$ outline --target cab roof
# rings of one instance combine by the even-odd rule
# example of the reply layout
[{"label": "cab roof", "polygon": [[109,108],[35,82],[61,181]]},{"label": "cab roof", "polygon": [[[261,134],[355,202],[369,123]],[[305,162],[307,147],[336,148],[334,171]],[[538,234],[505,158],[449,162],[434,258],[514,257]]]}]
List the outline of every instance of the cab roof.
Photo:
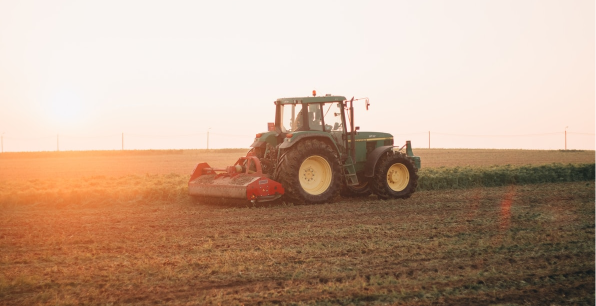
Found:
[{"label": "cab roof", "polygon": [[339,102],[346,101],[346,98],[343,96],[315,96],[313,97],[295,97],[283,98],[279,98],[274,102],[277,104],[285,104],[314,103],[318,103]]}]

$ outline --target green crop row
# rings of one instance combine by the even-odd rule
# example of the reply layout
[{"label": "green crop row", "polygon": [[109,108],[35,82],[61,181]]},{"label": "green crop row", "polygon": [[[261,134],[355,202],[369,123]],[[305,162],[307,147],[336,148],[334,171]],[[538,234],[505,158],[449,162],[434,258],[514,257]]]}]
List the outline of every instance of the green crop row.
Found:
[{"label": "green crop row", "polygon": [[583,181],[595,180],[595,164],[561,164],[555,163],[546,165],[536,166],[529,165],[525,166],[513,166],[509,165],[478,168],[469,167],[439,168],[420,169],[419,173],[418,190],[429,190],[448,189],[501,186],[514,184],[518,185],[527,184]]}]

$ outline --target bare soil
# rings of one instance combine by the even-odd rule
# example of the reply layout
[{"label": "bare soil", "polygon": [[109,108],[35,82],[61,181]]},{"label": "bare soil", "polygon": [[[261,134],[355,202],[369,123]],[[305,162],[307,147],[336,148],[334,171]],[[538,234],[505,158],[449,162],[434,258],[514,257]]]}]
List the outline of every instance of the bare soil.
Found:
[{"label": "bare soil", "polygon": [[372,198],[346,199],[334,204],[293,206],[284,204],[257,207],[229,206],[224,207],[170,200],[110,202],[99,205],[52,205],[38,204],[3,206],[0,213],[0,305],[67,304],[185,304],[193,305],[314,304],[366,305],[383,304],[429,305],[434,304],[465,305],[594,305],[595,186],[593,181],[459,190],[417,192],[409,200],[379,201]]}]

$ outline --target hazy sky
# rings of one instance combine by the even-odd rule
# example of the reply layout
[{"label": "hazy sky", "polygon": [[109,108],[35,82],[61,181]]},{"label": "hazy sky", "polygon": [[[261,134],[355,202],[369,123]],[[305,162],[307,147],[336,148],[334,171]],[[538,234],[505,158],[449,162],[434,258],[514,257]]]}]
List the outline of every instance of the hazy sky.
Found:
[{"label": "hazy sky", "polygon": [[594,1],[263,1],[0,1],[0,131],[5,151],[56,150],[56,134],[60,134],[60,150],[121,149],[121,133],[124,133],[126,149],[205,148],[208,128],[211,148],[248,147],[256,133],[264,131],[275,115],[273,102],[277,97],[306,96],[315,88],[318,93],[371,98],[370,111],[358,104],[356,120],[362,131],[386,131],[395,134],[397,144],[411,138],[415,147],[428,147],[428,130],[433,148],[496,148],[563,149],[565,127],[569,149],[595,149],[595,8]]}]

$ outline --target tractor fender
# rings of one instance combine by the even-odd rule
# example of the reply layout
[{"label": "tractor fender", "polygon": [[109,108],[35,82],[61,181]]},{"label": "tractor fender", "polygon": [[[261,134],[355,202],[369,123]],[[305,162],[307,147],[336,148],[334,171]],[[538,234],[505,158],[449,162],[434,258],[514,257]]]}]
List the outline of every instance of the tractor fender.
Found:
[{"label": "tractor fender", "polygon": [[365,177],[373,177],[377,162],[386,152],[392,151],[394,147],[392,146],[382,146],[375,149],[368,155],[365,166]]},{"label": "tractor fender", "polygon": [[290,148],[301,141],[301,140],[309,138],[313,138],[322,139],[327,142],[333,144],[332,148],[337,152],[339,152],[339,149],[333,138],[328,134],[323,132],[319,133],[314,133],[311,132],[307,133],[296,133],[290,138],[286,138],[280,146],[279,149],[286,149]]},{"label": "tractor fender", "polygon": [[267,142],[258,140],[256,140],[249,146],[252,148],[260,147],[263,148],[266,146]]},{"label": "tractor fender", "polygon": [[249,146],[255,148],[259,147],[264,148],[265,148],[267,144],[268,143],[274,146],[278,145],[277,144],[277,138],[278,134],[270,132],[271,133],[262,133],[262,134],[259,138],[255,138],[254,142]]}]

